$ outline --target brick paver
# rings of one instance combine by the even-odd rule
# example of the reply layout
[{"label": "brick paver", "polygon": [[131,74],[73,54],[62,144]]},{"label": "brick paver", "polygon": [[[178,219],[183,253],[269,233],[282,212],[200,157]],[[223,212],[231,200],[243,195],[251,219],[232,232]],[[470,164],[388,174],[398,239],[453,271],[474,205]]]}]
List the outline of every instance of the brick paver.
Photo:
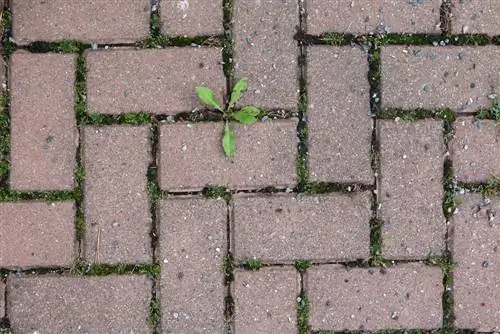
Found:
[{"label": "brick paver", "polygon": [[160,207],[160,222],[159,257],[162,267],[160,291],[162,311],[162,330],[166,333],[223,333],[225,324],[224,317],[224,299],[225,295],[224,276],[222,265],[227,247],[227,210],[225,200],[210,200],[199,198],[175,199],[162,201]]},{"label": "brick paver", "polygon": [[498,18],[500,15],[500,2],[493,0],[488,1],[478,0],[462,0],[458,1],[454,1],[452,7],[452,32],[455,34],[477,34],[500,35],[500,22]]},{"label": "brick paver", "polygon": [[458,197],[458,204],[457,212],[453,217],[452,256],[458,264],[453,273],[454,309],[455,323],[456,327],[471,329],[481,332],[498,332],[500,328],[500,303],[500,283],[498,278],[500,273],[500,230],[498,226],[498,214],[500,210],[500,199],[493,197],[487,200],[477,193]]},{"label": "brick paver", "polygon": [[238,79],[246,76],[250,79],[248,91],[242,99],[242,103],[252,104],[264,108],[282,108],[290,110],[297,108],[298,96],[298,60],[299,50],[296,42],[293,38],[296,32],[296,27],[299,23],[298,1],[294,0],[261,0],[257,1],[241,1],[234,7],[234,47],[235,75]]},{"label": "brick paver", "polygon": [[236,270],[234,282],[232,286],[232,292],[235,306],[234,327],[235,333],[241,334],[248,333],[297,333],[297,298],[300,292],[300,277],[293,267],[267,267],[255,272],[242,270]]},{"label": "brick paver", "polygon": [[83,144],[82,153],[85,171],[84,198],[84,211],[87,224],[84,241],[84,255],[87,260],[112,264],[122,262],[133,263],[151,261],[151,240],[149,236],[152,227],[147,188],[147,168],[152,159],[150,149],[150,131],[148,126],[116,126],[98,127],[90,126],[83,129]]},{"label": "brick paver", "polygon": [[499,79],[500,63],[490,61],[500,58],[500,49],[496,46],[471,47],[463,46],[458,47],[449,46],[445,48],[428,46],[389,46],[381,49],[381,61],[382,107],[411,109],[420,108],[428,109],[439,108],[450,108],[455,111],[462,112],[470,112],[491,108],[491,101],[488,97],[496,89],[498,94],[497,82]]},{"label": "brick paver", "polygon": [[235,125],[235,133],[237,145],[234,161],[229,160],[222,151],[221,140],[224,123],[164,124],[160,126],[159,182],[162,189],[170,191],[187,191],[200,190],[208,184],[217,184],[239,189],[262,188],[267,186],[286,187],[294,187],[296,175],[295,163],[297,151],[296,120],[292,119],[253,124],[252,126]]},{"label": "brick paver", "polygon": [[74,228],[74,220],[75,210],[74,203],[69,202],[46,203],[42,202],[18,202],[14,203],[0,203],[0,268],[56,267],[69,267],[76,258],[76,248]]},{"label": "brick paver", "polygon": [[372,130],[372,121],[370,113],[367,54],[356,48],[346,47],[331,47],[320,46],[308,48],[308,142],[310,179],[316,181],[373,183],[370,154]]},{"label": "brick paver", "polygon": [[444,247],[444,239],[446,231],[446,224],[442,209],[442,203],[444,195],[442,182],[443,174],[443,166],[445,150],[443,140],[443,125],[441,121],[433,120],[424,120],[411,123],[407,123],[391,121],[378,121],[378,137],[380,148],[380,177],[377,191],[379,203],[379,217],[384,222],[382,230],[383,250],[383,256],[392,259],[426,259],[430,253],[440,254]]},{"label": "brick paver", "polygon": [[152,282],[144,276],[118,276],[112,275],[103,277],[28,276],[23,277],[9,276],[7,285],[8,305],[8,315],[13,333],[150,333],[149,326],[149,307],[151,295]]},{"label": "brick paver", "polygon": [[108,114],[118,114],[130,112],[149,112],[159,114],[174,114],[190,111],[201,104],[195,94],[195,86],[209,86],[218,96],[220,100],[226,91],[226,80],[221,66],[222,57],[221,48],[186,48],[175,47],[166,49],[156,49],[138,50],[127,48],[93,51],[87,53],[87,62],[88,72],[87,76],[88,106],[90,111]]},{"label": "brick paver", "polygon": [[306,275],[306,292],[309,298],[310,306],[310,314],[309,323],[313,330],[326,330],[339,331],[352,330],[407,329],[429,329],[440,328],[442,321],[442,308],[441,303],[443,290],[441,268],[414,263],[398,265],[387,268],[353,268],[347,269],[340,265],[325,265],[315,266],[309,269]]},{"label": "brick paver", "polygon": [[161,3],[161,13],[162,32],[168,35],[199,36],[200,35],[221,35],[224,33],[223,24],[223,14],[222,1],[214,1],[208,2],[204,0],[187,0],[183,1],[165,1]]},{"label": "brick paver", "polygon": [[132,43],[139,39],[147,36],[149,32],[149,25],[151,4],[150,0],[121,0],[119,4],[106,1],[85,1],[69,2],[65,0],[37,1],[11,0],[13,17],[12,22],[12,32],[14,40],[19,44],[25,45],[35,41],[46,41],[53,42],[67,40],[77,40],[89,43],[93,42],[101,44],[110,43]]},{"label": "brick paver", "polygon": [[76,123],[74,113],[74,88],[75,72],[74,65],[76,55],[44,54],[33,54],[19,51],[12,55],[10,73],[10,94],[11,104],[10,108],[11,126],[11,157],[10,184],[13,189],[20,190],[61,190],[72,189],[74,185],[74,173],[77,138]]},{"label": "brick paver", "polygon": [[454,124],[454,136],[451,142],[450,151],[453,163],[453,171],[458,181],[465,182],[484,182],[496,175],[500,175],[500,133],[498,123],[492,120],[477,120],[472,117],[459,117]]},{"label": "brick paver", "polygon": [[413,1],[385,0],[381,1],[365,0],[354,1],[348,0],[333,1],[323,0],[308,0],[307,5],[307,33],[317,35],[326,32],[331,32],[361,34],[374,33],[419,33],[440,34],[440,12],[441,0],[422,1],[418,0]]}]

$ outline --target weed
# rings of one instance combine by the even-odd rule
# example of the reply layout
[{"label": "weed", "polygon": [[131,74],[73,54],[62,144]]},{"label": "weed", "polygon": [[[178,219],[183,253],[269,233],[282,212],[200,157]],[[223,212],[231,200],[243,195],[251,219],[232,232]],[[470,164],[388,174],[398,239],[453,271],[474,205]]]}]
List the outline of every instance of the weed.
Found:
[{"label": "weed", "polygon": [[452,288],[453,280],[452,272],[458,265],[458,263],[452,261],[450,254],[446,254],[445,256],[441,256],[430,254],[427,260],[428,264],[440,266],[443,273],[443,279],[444,291],[442,299],[443,307],[443,316],[444,328],[451,328],[453,325],[453,296],[451,292]]},{"label": "weed", "polygon": [[382,227],[384,223],[382,220],[372,219],[370,223],[370,251],[371,257],[370,264],[374,266],[378,266],[383,265],[382,252]]},{"label": "weed", "polygon": [[29,45],[28,48],[29,51],[35,53],[44,53],[48,52],[67,53],[77,53],[84,49],[86,46],[82,43],[70,40],[66,40],[59,42],[35,42]]},{"label": "weed", "polygon": [[480,119],[491,119],[500,122],[500,97],[495,94],[490,94],[490,98],[492,101],[492,105],[490,109],[482,110],[478,113],[477,118]]},{"label": "weed", "polygon": [[71,271],[73,275],[105,276],[114,274],[121,275],[145,275],[152,279],[158,279],[160,276],[161,268],[159,264],[139,264],[135,265],[127,264],[122,264],[112,265],[93,263],[95,264],[88,263],[79,259],[74,265]]},{"label": "weed", "polygon": [[303,294],[301,294],[297,299],[298,303],[297,318],[298,325],[298,329],[300,334],[305,334],[309,333],[308,329],[309,307],[309,303],[307,297]]},{"label": "weed", "polygon": [[310,260],[299,260],[295,262],[295,267],[300,273],[304,273],[312,264]]},{"label": "weed", "polygon": [[157,328],[160,322],[161,310],[160,300],[155,297],[150,300],[150,307],[149,305],[150,310],[149,317],[150,323],[152,328]]},{"label": "weed", "polygon": [[263,263],[260,261],[256,259],[248,259],[243,265],[244,268],[248,270],[257,271],[263,266]]},{"label": "weed", "polygon": [[212,199],[224,199],[227,201],[229,201],[231,197],[231,193],[229,189],[223,186],[215,185],[209,185],[204,188],[203,187],[202,193],[204,197]]}]

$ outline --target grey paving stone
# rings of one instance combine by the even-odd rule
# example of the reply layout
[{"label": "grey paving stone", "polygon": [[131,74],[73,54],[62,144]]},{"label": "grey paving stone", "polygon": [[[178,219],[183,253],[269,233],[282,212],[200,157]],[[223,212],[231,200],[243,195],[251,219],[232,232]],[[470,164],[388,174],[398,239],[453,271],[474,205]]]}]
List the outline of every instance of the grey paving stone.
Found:
[{"label": "grey paving stone", "polygon": [[75,207],[73,202],[46,203],[42,202],[6,202],[0,204],[0,268],[56,267],[69,267],[75,259],[77,248],[74,229],[74,223]]},{"label": "grey paving stone", "polygon": [[306,293],[309,298],[310,305],[309,316],[309,324],[314,331],[319,330],[344,331],[348,330],[365,331],[384,329],[431,329],[440,328],[442,324],[442,296],[443,290],[441,268],[416,263],[398,265],[387,268],[351,268],[347,269],[341,265],[324,265],[314,266],[307,271],[306,278]]},{"label": "grey paving stone", "polygon": [[308,108],[307,112],[308,122],[308,146],[310,179],[314,181],[335,182],[356,182],[373,184],[373,177],[371,163],[371,140],[373,123],[370,114],[370,98],[368,78],[368,65],[367,54],[356,48],[346,47],[316,46],[308,48]]},{"label": "grey paving stone", "polygon": [[490,179],[494,176],[500,176],[500,128],[497,122],[490,120],[477,120],[472,117],[459,117],[454,123],[454,136],[450,144],[450,151],[453,164],[453,171],[458,181],[465,182],[484,182]]},{"label": "grey paving stone", "polygon": [[233,162],[228,158],[224,156],[221,141],[224,123],[199,123],[191,124],[181,123],[160,125],[159,170],[159,178],[161,189],[171,191],[198,191],[210,184],[224,185],[234,189],[240,189],[261,188],[269,186],[282,187],[294,187],[296,180],[296,169],[295,165],[298,140],[296,134],[297,121],[293,119],[253,124],[252,126],[235,125],[236,151]]},{"label": "grey paving stone", "polygon": [[225,306],[224,301],[226,289],[224,285],[223,258],[227,252],[227,210],[225,200],[211,200],[200,198],[189,198],[187,199],[171,199],[163,200],[160,205],[159,250],[158,255],[162,265],[160,292],[162,311],[162,333],[223,333],[225,328],[224,311]]},{"label": "grey paving stone", "polygon": [[491,60],[500,58],[500,48],[493,46],[474,47],[470,46],[449,46],[445,47],[421,46],[388,46],[381,49],[381,66],[382,104],[383,108],[425,109],[448,108],[458,112],[470,112],[491,108],[491,101],[487,96],[495,92],[500,93],[500,89],[497,85],[500,71],[500,62]]},{"label": "grey paving stone", "polygon": [[71,190],[74,186],[74,175],[76,148],[78,143],[78,136],[74,111],[74,90],[75,70],[74,63],[77,56],[68,54],[34,54],[18,51],[12,55],[10,67],[10,108],[11,130],[11,153],[10,184],[13,190],[31,191],[38,190]]},{"label": "grey paving stone", "polygon": [[148,36],[151,5],[150,0],[120,0],[119,4],[107,1],[78,1],[74,2],[65,0],[37,1],[33,0],[12,0],[11,4],[12,14],[12,32],[14,40],[19,44],[24,45],[37,41],[59,42],[65,40],[76,40],[89,43],[95,42],[100,44],[113,43],[132,43],[137,40]]},{"label": "grey paving stone", "polygon": [[232,285],[232,295],[234,299],[235,312],[234,325],[235,333],[241,334],[264,333],[297,333],[297,298],[300,293],[300,277],[293,267],[266,267],[256,271],[236,270],[235,275],[235,279]]},{"label": "grey paving stone", "polygon": [[223,24],[223,14],[222,1],[189,0],[185,1],[163,1],[160,8],[162,32],[168,35],[180,35],[193,37],[203,35],[221,35],[224,33]]},{"label": "grey paving stone", "polygon": [[309,34],[317,35],[327,32],[362,34],[377,33],[417,33],[440,34],[440,11],[441,1],[437,0],[419,1],[410,0],[402,2],[398,0],[366,0],[354,1],[342,0],[338,1],[318,0],[307,0],[307,30]]},{"label": "grey paving stone", "polygon": [[443,125],[441,121],[429,119],[410,123],[406,123],[391,121],[378,121],[378,139],[380,147],[380,176],[377,190],[378,194],[379,207],[378,216],[384,223],[382,228],[383,256],[390,259],[425,259],[431,254],[441,254],[445,247],[446,222],[443,213],[442,204],[444,193],[442,182],[445,149],[443,141]]},{"label": "grey paving stone", "polygon": [[242,104],[250,104],[269,109],[280,108],[291,110],[297,109],[298,97],[298,66],[297,62],[299,53],[297,42],[293,38],[296,32],[296,27],[299,23],[298,1],[294,0],[260,0],[258,1],[239,1],[235,7],[233,16],[234,24],[234,59],[235,65],[234,72],[236,79],[249,76],[249,88],[242,100]]},{"label": "grey paving stone", "polygon": [[150,333],[149,322],[149,307],[151,296],[152,282],[144,276],[118,276],[114,275],[97,277],[33,276],[12,276],[8,278],[7,286],[8,304],[7,315],[11,324],[12,333]]},{"label": "grey paving stone", "polygon": [[151,240],[149,236],[152,227],[147,187],[147,172],[148,166],[151,161],[150,131],[148,126],[107,126],[103,127],[89,126],[83,129],[83,141],[82,154],[85,172],[84,195],[84,211],[86,223],[83,252],[86,259],[93,262],[100,262],[110,264],[148,262],[152,260]]},{"label": "grey paving stone", "polygon": [[500,35],[500,22],[498,18],[500,15],[500,2],[493,0],[489,1],[475,0],[461,0],[453,3],[452,10],[452,34],[477,34]]},{"label": "grey paving stone", "polygon": [[369,257],[370,235],[370,193],[364,193],[348,195],[339,193],[319,196],[302,196],[298,197],[291,195],[251,196],[239,196],[234,198],[233,220],[233,250],[235,258],[242,261],[255,258],[268,263],[293,263],[297,260],[304,259],[319,261],[348,261]]},{"label": "grey paving stone", "polygon": [[209,86],[221,100],[226,91],[226,80],[221,66],[222,56],[221,49],[204,47],[198,48],[188,48],[172,47],[165,49],[155,49],[137,50],[129,48],[122,48],[107,50],[91,51],[87,53],[87,63],[88,71],[87,75],[88,105],[90,112],[97,112],[107,114],[121,114],[129,112],[149,112],[157,114],[177,114],[183,112],[188,112],[201,105],[195,93],[195,86]]},{"label": "grey paving stone", "polygon": [[500,283],[499,279],[500,271],[500,231],[499,227],[500,199],[493,197],[486,199],[478,194],[469,194],[457,197],[458,205],[457,212],[452,219],[453,226],[452,249],[453,260],[459,263],[453,272],[453,283],[455,327],[470,329],[481,332],[500,332],[500,303]]}]

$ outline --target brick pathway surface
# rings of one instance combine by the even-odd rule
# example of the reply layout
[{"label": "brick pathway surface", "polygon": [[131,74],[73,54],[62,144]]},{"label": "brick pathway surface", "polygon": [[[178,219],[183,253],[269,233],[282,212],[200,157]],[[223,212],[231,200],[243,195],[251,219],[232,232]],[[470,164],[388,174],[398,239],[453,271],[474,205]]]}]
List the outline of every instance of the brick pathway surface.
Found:
[{"label": "brick pathway surface", "polygon": [[[3,2],[0,86],[0,333],[322,333],[390,330],[443,331],[449,333],[500,332],[500,0],[286,0],[212,1],[192,0],[50,1],[12,0]],[[195,87],[208,85],[222,104],[227,105],[233,84],[247,76],[250,85],[235,109],[249,104],[261,108],[256,125],[232,124],[237,148],[232,159],[225,157],[221,139],[225,116],[204,107],[196,98]]]}]

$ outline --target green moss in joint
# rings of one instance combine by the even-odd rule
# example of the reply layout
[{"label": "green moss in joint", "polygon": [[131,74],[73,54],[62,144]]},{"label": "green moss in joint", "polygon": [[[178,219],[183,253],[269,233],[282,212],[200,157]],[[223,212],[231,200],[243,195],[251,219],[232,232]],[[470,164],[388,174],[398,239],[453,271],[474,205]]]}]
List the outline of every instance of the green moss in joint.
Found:
[{"label": "green moss in joint", "polygon": [[450,122],[455,120],[455,116],[454,112],[450,109],[434,109],[430,110],[426,109],[414,109],[410,110],[396,109],[389,108],[380,111],[378,115],[379,119],[399,119],[406,122],[413,122],[429,118],[435,118]]},{"label": "green moss in joint", "polygon": [[224,199],[228,202],[231,198],[231,193],[229,189],[223,186],[215,185],[207,185],[202,191],[203,196],[207,198],[216,199]]},{"label": "green moss in joint", "polygon": [[152,279],[158,279],[160,276],[161,268],[159,264],[137,264],[139,265],[124,264],[110,265],[93,263],[95,264],[90,264],[80,260],[76,262],[73,268],[72,273],[76,275],[105,276],[113,274],[122,275],[145,275]]},{"label": "green moss in joint", "polygon": [[161,309],[161,307],[160,300],[155,297],[151,298],[149,308],[149,318],[150,324],[152,328],[157,329],[160,323]]},{"label": "green moss in joint", "polygon": [[224,257],[222,265],[222,269],[225,279],[225,281],[226,285],[233,281],[234,279],[234,273],[233,271],[235,266],[233,257],[231,253],[229,253]]},{"label": "green moss in joint", "polygon": [[87,47],[85,44],[75,41],[69,40],[65,40],[60,42],[35,42],[29,45],[28,48],[29,51],[35,53],[44,53],[48,52],[67,53],[77,53],[86,48]]},{"label": "green moss in joint", "polygon": [[446,159],[444,163],[443,180],[444,195],[443,206],[443,213],[448,220],[452,216],[456,206],[455,199],[455,187],[453,181],[453,171],[452,162],[450,159]]},{"label": "green moss in joint", "polygon": [[295,262],[295,267],[300,273],[304,273],[307,269],[311,267],[312,263],[310,260],[299,260]]},{"label": "green moss in joint", "polygon": [[355,38],[353,35],[349,34],[343,34],[332,32],[327,32],[319,36],[319,41],[329,45],[340,46],[350,45],[351,43],[355,42]]},{"label": "green moss in joint", "polygon": [[263,267],[263,263],[259,260],[255,259],[249,259],[243,264],[243,268],[244,268],[247,270],[257,271],[261,268]]},{"label": "green moss in joint", "polygon": [[297,298],[298,302],[297,317],[297,321],[298,329],[300,334],[305,334],[309,333],[308,325],[309,313],[309,303],[307,297],[303,294],[302,294]]},{"label": "green moss in joint", "polygon": [[444,291],[442,299],[443,307],[443,327],[449,329],[453,327],[453,296],[451,292],[452,288],[453,280],[452,272],[458,265],[458,263],[452,261],[450,254],[446,254],[445,256],[441,256],[430,254],[427,259],[427,263],[431,265],[435,265],[440,267],[442,271],[443,275],[443,279]]}]

